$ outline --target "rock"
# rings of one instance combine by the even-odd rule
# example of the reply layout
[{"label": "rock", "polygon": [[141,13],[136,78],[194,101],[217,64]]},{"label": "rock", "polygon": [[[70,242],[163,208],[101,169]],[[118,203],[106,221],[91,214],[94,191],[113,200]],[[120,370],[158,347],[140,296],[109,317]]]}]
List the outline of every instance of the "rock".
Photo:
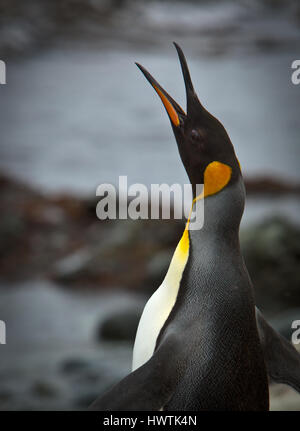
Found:
[{"label": "rock", "polygon": [[61,371],[62,373],[70,375],[85,372],[89,369],[90,369],[90,364],[87,360],[79,358],[71,358],[73,359],[68,359],[63,362],[61,366]]},{"label": "rock", "polygon": [[[140,220],[136,221],[130,220],[114,220],[106,222],[104,229],[101,220],[97,220],[91,230],[93,239],[89,239],[89,232],[85,235],[89,242],[85,247],[75,251],[59,260],[52,268],[52,277],[57,281],[67,285],[111,287],[124,287],[132,290],[136,289],[150,294],[158,287],[164,276],[177,242],[183,229],[181,221],[165,220]],[[98,242],[94,241],[98,235]]]},{"label": "rock", "polygon": [[64,258],[57,263],[54,268],[55,274],[55,279],[62,282],[70,282],[79,277],[81,273],[86,273],[86,267],[89,263],[91,259],[91,251],[88,249],[81,249]]},{"label": "rock", "polygon": [[254,178],[250,177],[245,179],[245,184],[247,196],[255,194],[262,195],[273,195],[277,197],[280,195],[286,195],[291,194],[300,195],[300,184],[290,181],[279,180],[274,178],[265,176],[261,177],[256,177]]},{"label": "rock", "polygon": [[300,411],[300,398],[299,393],[290,387],[286,385],[282,384],[270,384],[270,411]]},{"label": "rock", "polygon": [[95,370],[97,369],[93,370],[89,370],[85,371],[81,374],[76,376],[76,378],[72,381],[76,384],[79,384],[80,386],[87,385],[85,386],[92,385],[93,385],[101,380],[103,376],[101,374],[100,370]]},{"label": "rock", "polygon": [[1,405],[9,401],[13,398],[13,393],[9,390],[1,390],[0,393],[0,411],[1,409]]},{"label": "rock", "polygon": [[138,324],[141,314],[141,310],[135,309],[129,309],[115,312],[106,318],[100,325],[96,332],[96,336],[98,340],[113,341],[127,341],[134,342],[135,337]]},{"label": "rock", "polygon": [[241,245],[247,267],[254,286],[256,298],[256,302],[263,312],[272,317],[288,308],[296,308],[300,307],[300,297],[299,293],[300,279],[299,265],[300,259],[300,229],[282,218],[274,217],[241,232]]},{"label": "rock", "polygon": [[52,398],[57,396],[58,392],[57,388],[53,385],[50,383],[46,381],[36,381],[33,385],[31,389],[31,391],[36,397],[41,398],[39,397],[46,398]]},{"label": "rock", "polygon": [[89,392],[74,399],[73,404],[76,409],[87,409],[94,400],[99,396],[99,392],[93,391],[95,392]]}]

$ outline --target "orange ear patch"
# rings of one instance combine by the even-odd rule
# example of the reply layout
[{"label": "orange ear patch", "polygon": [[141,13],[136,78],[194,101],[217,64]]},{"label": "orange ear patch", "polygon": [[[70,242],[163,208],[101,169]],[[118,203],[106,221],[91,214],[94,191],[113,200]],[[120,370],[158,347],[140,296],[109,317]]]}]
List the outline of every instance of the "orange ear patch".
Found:
[{"label": "orange ear patch", "polygon": [[204,197],[215,194],[222,190],[226,186],[230,180],[232,173],[232,169],[230,166],[217,161],[213,161],[206,168],[204,174],[204,191],[194,199],[193,203]]},{"label": "orange ear patch", "polygon": [[[223,189],[229,182],[232,174],[232,169],[230,166],[217,161],[213,161],[206,168],[204,174],[204,190],[193,200],[192,207],[190,211],[189,217],[186,224],[185,231],[187,231],[189,226],[191,214],[194,206],[195,202],[206,197],[217,193]],[[188,246],[188,235],[182,237],[182,247]]]},{"label": "orange ear patch", "polygon": [[218,161],[214,161],[207,166],[204,173],[204,197],[215,194],[221,190],[227,185],[230,180],[232,173],[232,168],[229,166]]}]

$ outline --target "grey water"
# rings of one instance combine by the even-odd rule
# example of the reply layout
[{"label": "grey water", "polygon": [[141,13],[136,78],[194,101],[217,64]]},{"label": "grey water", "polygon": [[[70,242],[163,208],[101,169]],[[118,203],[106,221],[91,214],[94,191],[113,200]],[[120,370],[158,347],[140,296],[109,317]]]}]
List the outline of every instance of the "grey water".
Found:
[{"label": "grey water", "polygon": [[[187,178],[180,160],[167,116],[156,95],[135,66],[133,61],[138,61],[148,68],[159,81],[181,105],[185,106],[183,81],[175,52],[171,44],[168,54],[162,55],[158,52],[125,51],[54,49],[20,62],[13,62],[7,66],[8,72],[7,85],[1,87],[1,132],[0,169],[46,191],[64,190],[87,195],[94,195],[96,186],[104,182],[117,184],[119,175],[127,175],[130,183],[138,182],[148,185],[152,183],[186,183]],[[298,162],[300,154],[299,135],[300,120],[299,113],[300,88],[291,83],[291,70],[292,54],[275,54],[230,58],[226,57],[206,58],[189,57],[190,68],[199,97],[205,106],[222,121],[231,137],[244,172],[253,176],[260,174],[295,180],[300,178]]]},{"label": "grey water", "polygon": [[[56,192],[60,191],[94,197],[97,185],[104,183],[118,184],[119,175],[127,175],[129,184],[142,183],[148,186],[152,183],[187,183],[188,179],[181,163],[168,119],[155,93],[135,66],[134,61],[142,63],[181,105],[185,106],[184,87],[179,65],[171,42],[169,52],[149,51],[145,53],[138,49],[124,51],[88,48],[56,48],[20,62],[8,63],[7,85],[1,88],[0,108],[1,112],[1,132],[0,169],[46,192]],[[207,57],[188,56],[195,87],[203,104],[223,122],[231,138],[244,173],[253,177],[260,175],[270,175],[276,179],[300,180],[299,160],[300,152],[299,137],[300,119],[299,112],[300,88],[291,83],[291,71],[292,53],[278,53],[262,55]],[[300,204],[286,205],[279,201],[277,205],[293,216],[295,205],[299,215]]]}]

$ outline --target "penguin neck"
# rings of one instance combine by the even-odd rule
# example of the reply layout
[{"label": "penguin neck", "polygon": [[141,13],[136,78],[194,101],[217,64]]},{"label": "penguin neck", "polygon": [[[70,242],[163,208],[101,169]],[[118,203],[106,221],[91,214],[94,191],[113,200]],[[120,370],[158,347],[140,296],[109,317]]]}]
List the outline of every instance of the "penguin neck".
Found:
[{"label": "penguin neck", "polygon": [[196,243],[205,241],[206,246],[209,246],[209,243],[216,244],[216,242],[223,243],[221,242],[228,243],[233,246],[239,247],[239,227],[244,208],[245,194],[244,184],[240,176],[235,182],[229,185],[219,192],[214,195],[208,196],[201,200],[195,202],[195,205],[203,205],[203,224],[201,228],[195,229],[189,228],[189,235],[191,248]]},{"label": "penguin neck", "polygon": [[[204,198],[204,222],[202,228],[193,230],[188,222],[174,253],[168,270],[163,283],[171,292],[178,291],[185,268],[189,261],[195,263],[196,265],[189,266],[190,270],[203,270],[204,273],[211,271],[212,262],[216,261],[216,257],[227,256],[232,255],[232,260],[241,259],[239,243],[239,226],[244,207],[245,192],[242,178],[224,188],[220,193]],[[200,199],[194,204],[201,205]],[[188,290],[188,286],[185,286],[184,291]]]}]

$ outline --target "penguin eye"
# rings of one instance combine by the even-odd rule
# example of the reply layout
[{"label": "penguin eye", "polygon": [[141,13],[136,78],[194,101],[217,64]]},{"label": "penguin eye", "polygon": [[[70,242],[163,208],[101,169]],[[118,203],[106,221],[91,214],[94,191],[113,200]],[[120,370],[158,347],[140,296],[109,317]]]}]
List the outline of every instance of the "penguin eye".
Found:
[{"label": "penguin eye", "polygon": [[191,135],[191,140],[195,142],[199,140],[200,135],[198,131],[196,129],[192,129],[191,133],[190,137]]}]

